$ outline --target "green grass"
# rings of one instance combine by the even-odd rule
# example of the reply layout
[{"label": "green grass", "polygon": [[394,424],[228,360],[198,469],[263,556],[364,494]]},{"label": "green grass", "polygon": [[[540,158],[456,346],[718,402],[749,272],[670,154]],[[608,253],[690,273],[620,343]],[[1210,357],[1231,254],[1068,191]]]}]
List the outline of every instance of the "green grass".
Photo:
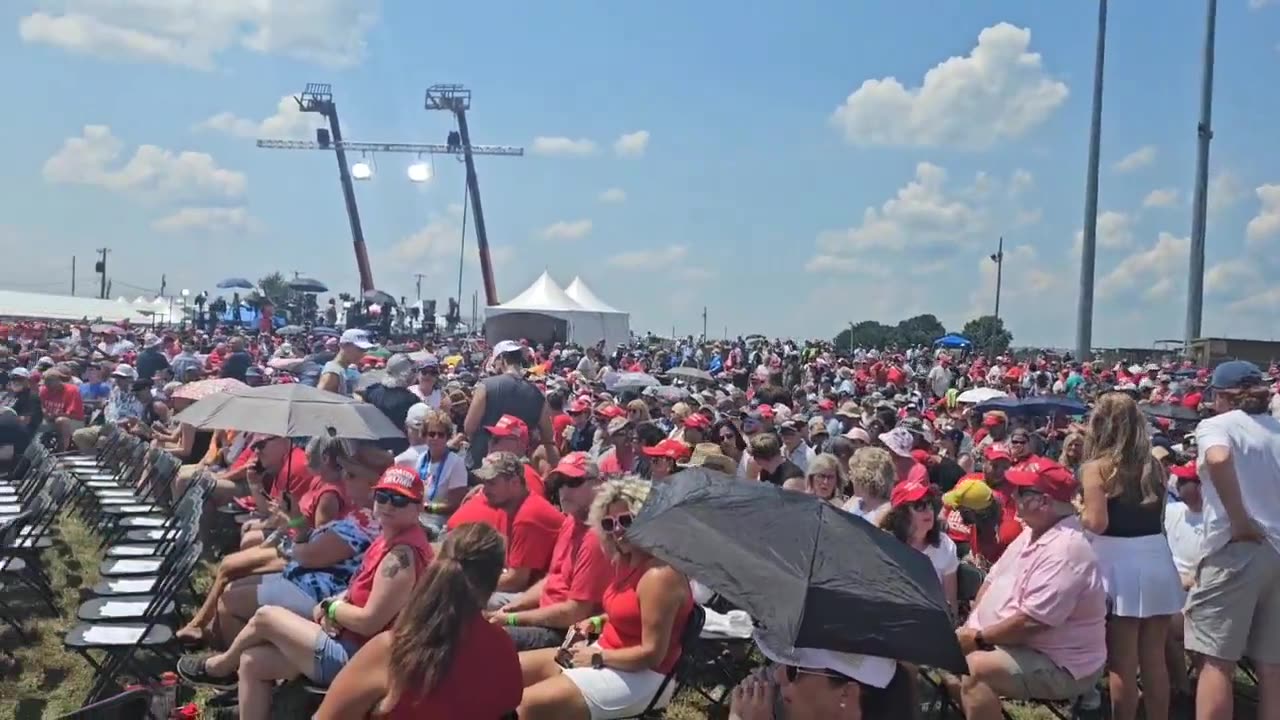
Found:
[{"label": "green grass", "polygon": [[[63,648],[63,636],[74,623],[76,610],[98,578],[97,569],[102,557],[97,548],[98,539],[78,518],[64,514],[54,526],[59,529],[54,547],[43,552],[43,564],[51,575],[62,613],[55,617],[29,592],[11,587],[0,593],[0,598],[11,614],[21,619],[32,642],[24,645],[7,626],[0,625],[0,647],[12,653],[13,660],[0,653],[0,717],[21,720],[56,717],[80,708],[93,680],[93,673],[84,658]],[[680,694],[665,715],[672,720],[695,720],[724,718],[724,713],[710,712],[705,699],[691,690]],[[1048,720],[1053,717],[1047,710],[1010,703],[1010,714],[1017,720]],[[1250,719],[1255,716],[1256,706],[1237,695],[1236,718]],[[201,592],[210,581],[209,567],[206,563],[198,569],[194,584]],[[1242,679],[1239,693],[1245,697],[1256,697],[1256,690]],[[1173,718],[1191,718],[1190,707],[1174,708]],[[207,697],[209,693],[198,693],[197,702]]]}]

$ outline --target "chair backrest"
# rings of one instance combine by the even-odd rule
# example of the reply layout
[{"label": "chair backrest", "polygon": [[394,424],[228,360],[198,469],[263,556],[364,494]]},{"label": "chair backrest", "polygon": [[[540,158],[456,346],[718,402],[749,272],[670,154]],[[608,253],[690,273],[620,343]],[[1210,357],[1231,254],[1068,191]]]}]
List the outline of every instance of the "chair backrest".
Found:
[{"label": "chair backrest", "polygon": [[[652,697],[645,711],[634,717],[641,718],[647,716],[656,709],[664,697],[669,686],[688,669],[694,648],[700,643],[702,630],[705,624],[706,616],[705,610],[701,605],[694,603],[685,626],[681,634],[680,657],[671,671],[665,676]],[[670,698],[680,689],[678,685]]]},{"label": "chair backrest", "polygon": [[203,544],[197,541],[189,545],[177,555],[176,560],[167,573],[159,578],[154,589],[154,594],[143,615],[146,619],[160,615],[163,609],[179,592],[183,584],[190,576],[198,562],[203,549]]}]

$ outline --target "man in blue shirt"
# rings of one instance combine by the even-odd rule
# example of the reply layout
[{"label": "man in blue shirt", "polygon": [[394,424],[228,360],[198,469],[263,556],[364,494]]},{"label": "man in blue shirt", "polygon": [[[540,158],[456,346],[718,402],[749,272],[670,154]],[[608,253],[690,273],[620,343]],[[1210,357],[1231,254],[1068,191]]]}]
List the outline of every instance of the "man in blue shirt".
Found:
[{"label": "man in blue shirt", "polygon": [[79,385],[79,390],[85,407],[86,419],[91,418],[93,414],[104,407],[112,389],[112,384],[103,380],[101,367],[97,365],[90,365],[86,369],[84,382]]}]

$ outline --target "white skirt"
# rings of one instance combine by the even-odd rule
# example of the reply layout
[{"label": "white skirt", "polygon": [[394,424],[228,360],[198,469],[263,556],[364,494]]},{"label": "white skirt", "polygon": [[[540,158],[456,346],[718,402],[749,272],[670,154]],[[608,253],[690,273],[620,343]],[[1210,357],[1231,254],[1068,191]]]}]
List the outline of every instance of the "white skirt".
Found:
[{"label": "white skirt", "polygon": [[[606,667],[602,669],[584,668],[572,668],[564,670],[564,674],[581,692],[589,709],[592,720],[611,720],[617,718],[630,718],[638,715],[647,708],[664,680],[664,675],[652,670],[622,671]],[[656,705],[655,709],[665,708],[674,694],[676,684],[673,679],[663,690],[663,696]]]},{"label": "white skirt", "polygon": [[1120,617],[1145,618],[1176,614],[1182,610],[1184,597],[1180,578],[1173,561],[1166,537],[1162,534],[1136,537],[1093,536],[1092,542],[1111,604],[1111,614]]}]

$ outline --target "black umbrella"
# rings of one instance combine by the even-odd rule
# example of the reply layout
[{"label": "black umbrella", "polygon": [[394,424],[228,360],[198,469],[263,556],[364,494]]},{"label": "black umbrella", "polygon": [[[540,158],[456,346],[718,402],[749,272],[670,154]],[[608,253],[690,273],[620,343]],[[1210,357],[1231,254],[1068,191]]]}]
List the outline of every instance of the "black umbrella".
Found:
[{"label": "black umbrella", "polygon": [[966,673],[967,663],[957,642],[940,583],[928,558],[863,520],[810,495],[785,490],[766,483],[745,483],[704,468],[689,468],[656,485],[626,536],[632,543],[724,596],[767,628],[770,636],[788,645],[880,656]]},{"label": "black umbrella", "polygon": [[245,278],[234,277],[229,278],[217,283],[216,287],[223,289],[230,289],[234,288],[247,289],[252,289],[256,286]]},{"label": "black umbrella", "polygon": [[323,293],[328,292],[327,286],[318,280],[311,278],[300,277],[288,282],[288,287],[298,292],[309,293]]},{"label": "black umbrella", "polygon": [[383,291],[374,289],[363,292],[363,299],[371,303],[382,305],[395,305],[396,301],[391,295]]},{"label": "black umbrella", "polygon": [[1140,408],[1148,417],[1165,418],[1180,422],[1195,422],[1199,420],[1199,415],[1196,411],[1178,404],[1140,404]]}]

